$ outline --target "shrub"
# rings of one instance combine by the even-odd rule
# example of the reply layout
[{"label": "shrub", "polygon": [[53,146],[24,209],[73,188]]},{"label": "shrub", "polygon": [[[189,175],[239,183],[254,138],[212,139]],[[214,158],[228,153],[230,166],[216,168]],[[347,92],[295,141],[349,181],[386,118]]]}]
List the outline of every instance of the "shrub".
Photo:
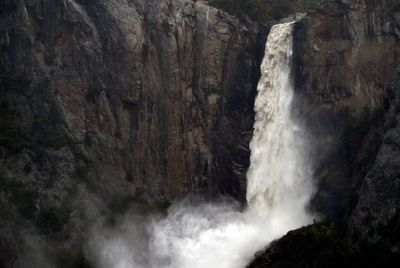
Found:
[{"label": "shrub", "polygon": [[240,16],[247,15],[253,20],[258,22],[265,23],[272,20],[280,19],[291,14],[298,12],[304,12],[308,10],[317,6],[319,0],[210,0],[209,4],[224,10],[232,14]]}]

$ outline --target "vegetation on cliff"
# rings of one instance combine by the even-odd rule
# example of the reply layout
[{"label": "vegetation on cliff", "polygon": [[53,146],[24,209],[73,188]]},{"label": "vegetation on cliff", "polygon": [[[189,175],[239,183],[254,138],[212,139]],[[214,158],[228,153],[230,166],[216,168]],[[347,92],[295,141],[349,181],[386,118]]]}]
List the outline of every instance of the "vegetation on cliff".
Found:
[{"label": "vegetation on cliff", "polygon": [[300,12],[304,12],[317,6],[320,0],[209,0],[209,3],[230,13],[240,16],[247,15],[252,19],[259,22],[267,22],[273,20],[279,19],[294,13]]}]

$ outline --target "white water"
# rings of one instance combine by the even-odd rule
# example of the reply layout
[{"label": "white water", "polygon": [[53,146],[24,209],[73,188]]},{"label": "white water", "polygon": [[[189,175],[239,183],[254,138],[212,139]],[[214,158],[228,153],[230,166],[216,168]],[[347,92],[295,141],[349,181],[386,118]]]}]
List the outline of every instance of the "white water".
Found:
[{"label": "white water", "polygon": [[274,26],[269,37],[265,56],[261,67],[262,75],[258,87],[258,94],[255,104],[256,117],[253,138],[250,145],[251,153],[251,165],[247,177],[248,182],[247,199],[250,208],[255,210],[261,215],[268,218],[273,227],[283,226],[287,230],[309,223],[310,215],[306,212],[306,207],[313,192],[311,162],[308,158],[306,136],[303,129],[299,124],[299,120],[293,119],[291,114],[294,91],[291,76],[292,53],[293,39],[292,34],[293,22]]},{"label": "white water", "polygon": [[[98,267],[114,268],[243,268],[254,258],[254,253],[292,229],[298,228],[311,222],[312,216],[306,211],[306,207],[313,193],[310,162],[307,156],[305,133],[291,116],[291,111],[293,96],[293,87],[290,74],[292,57],[292,34],[293,22],[274,26],[271,30],[266,47],[266,53],[261,67],[262,75],[258,87],[258,94],[255,105],[256,117],[254,135],[251,144],[251,166],[248,173],[248,208],[242,212],[233,204],[226,203],[192,205],[186,201],[171,207],[167,216],[146,220],[129,218],[122,221],[117,228],[111,230],[104,228],[96,229],[89,242],[89,248],[95,259]],[[138,231],[139,226],[143,231]]]}]

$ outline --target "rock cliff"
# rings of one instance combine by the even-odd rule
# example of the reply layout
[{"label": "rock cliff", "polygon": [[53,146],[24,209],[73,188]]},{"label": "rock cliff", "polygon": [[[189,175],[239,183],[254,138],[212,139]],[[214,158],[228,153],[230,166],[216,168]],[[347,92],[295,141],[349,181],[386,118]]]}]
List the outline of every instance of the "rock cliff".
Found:
[{"label": "rock cliff", "polygon": [[[78,241],[86,220],[91,219],[100,210],[121,211],[132,199],[154,204],[167,203],[182,198],[190,192],[210,197],[221,193],[243,199],[245,192],[245,175],[249,162],[249,141],[252,135],[253,117],[253,105],[267,30],[245,19],[240,20],[209,6],[204,1],[176,0],[6,0],[0,2],[0,28],[1,106],[2,116],[0,124],[0,208],[3,215],[0,220],[0,247],[12,249],[1,259],[10,262],[18,250],[19,240],[28,235],[17,235],[23,229],[32,237],[30,245],[40,244],[43,234],[55,241]],[[74,246],[70,244],[54,243],[51,247],[56,250]]]},{"label": "rock cliff", "polygon": [[395,101],[394,94],[397,90],[396,73],[398,62],[398,29],[393,16],[397,14],[395,9],[382,1],[324,1],[319,10],[309,14],[297,24],[295,35],[295,80],[298,99],[298,112],[305,117],[304,121],[311,133],[316,171],[315,178],[319,188],[313,204],[314,208],[332,219],[340,220],[347,217],[354,207],[358,199],[357,192],[366,174],[373,164],[382,142],[383,135],[387,129],[384,118],[390,113],[390,107]]},{"label": "rock cliff", "polygon": [[[46,268],[47,261],[67,267],[87,267],[82,254],[82,239],[88,223],[108,212],[121,213],[132,200],[159,205],[180,199],[190,193],[211,197],[225,193],[243,201],[246,189],[245,175],[249,162],[249,142],[252,135],[254,101],[267,30],[245,19],[238,19],[207,5],[204,1],[177,0],[2,0],[0,4],[0,265],[26,267],[26,263]],[[359,0],[333,1],[329,0],[296,23],[294,34],[294,79],[296,91],[296,107],[293,111],[309,130],[317,189],[311,208],[346,230],[347,239],[354,241],[384,242],[398,255],[400,215],[399,152],[399,62],[400,4],[398,0]],[[321,227],[296,231],[277,243],[250,267],[283,267],[276,259],[290,258],[291,248],[309,244],[301,238],[305,233],[312,242],[315,234],[338,247],[344,246],[323,232],[332,230]]]}]

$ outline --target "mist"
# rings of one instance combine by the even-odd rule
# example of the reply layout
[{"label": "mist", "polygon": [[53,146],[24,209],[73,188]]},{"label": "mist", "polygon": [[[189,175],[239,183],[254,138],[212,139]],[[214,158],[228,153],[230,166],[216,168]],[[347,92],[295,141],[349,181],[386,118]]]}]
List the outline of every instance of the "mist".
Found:
[{"label": "mist", "polygon": [[269,226],[265,224],[265,220],[250,210],[243,211],[238,203],[229,199],[211,204],[204,201],[200,202],[192,199],[188,199],[172,206],[168,210],[167,215],[158,215],[138,216],[136,211],[131,211],[111,224],[105,222],[93,228],[88,245],[89,256],[96,267],[130,268],[135,267],[141,268],[158,267],[166,268],[171,267],[179,268],[190,267],[196,268],[205,267],[238,268],[243,267],[254,257],[254,253],[265,246],[267,242],[277,238],[282,234],[280,228],[274,228],[276,232],[268,232]]}]

